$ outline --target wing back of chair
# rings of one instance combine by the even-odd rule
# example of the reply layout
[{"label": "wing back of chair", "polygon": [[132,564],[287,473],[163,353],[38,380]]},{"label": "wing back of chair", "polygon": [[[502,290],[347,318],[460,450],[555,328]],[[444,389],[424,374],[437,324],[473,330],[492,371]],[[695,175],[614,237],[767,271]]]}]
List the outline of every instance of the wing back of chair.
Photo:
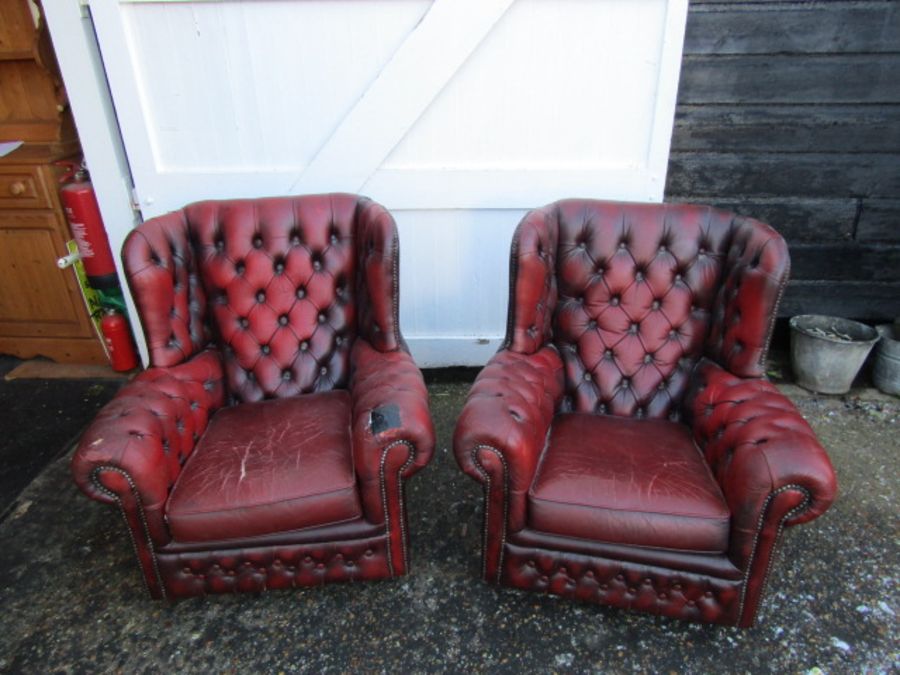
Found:
[{"label": "wing back of chair", "polygon": [[184,211],[177,211],[145,222],[131,232],[124,243],[122,254],[127,280],[138,311],[149,351],[151,367],[169,367],[182,363],[203,349],[213,338],[207,310],[206,296],[198,275],[198,268],[187,221]]},{"label": "wing back of chair", "polygon": [[678,417],[691,372],[704,353],[739,376],[760,376],[778,301],[787,276],[788,258],[782,238],[766,224],[705,206],[638,204],[567,199],[530,213],[519,226],[513,244],[510,315],[506,348],[531,354],[551,338],[547,322],[552,316],[552,338],[565,364],[566,392],[560,407],[564,410],[653,418]]}]

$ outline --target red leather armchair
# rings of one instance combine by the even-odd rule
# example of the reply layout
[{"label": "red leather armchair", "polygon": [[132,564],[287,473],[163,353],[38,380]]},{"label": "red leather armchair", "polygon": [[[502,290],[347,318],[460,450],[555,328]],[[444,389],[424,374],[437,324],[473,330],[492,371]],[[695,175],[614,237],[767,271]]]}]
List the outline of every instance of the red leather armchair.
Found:
[{"label": "red leather armchair", "polygon": [[120,391],[85,432],[71,464],[76,482],[87,495],[120,508],[149,592],[157,598],[323,584],[330,581],[379,579],[404,574],[408,565],[403,482],[430,461],[435,438],[422,376],[406,349],[398,324],[398,241],[393,217],[375,202],[349,195],[320,196],[198,203],[139,225],[123,245],[125,268],[149,346],[151,366]]},{"label": "red leather armchair", "polygon": [[778,303],[788,277],[789,259],[784,240],[766,224],[706,207],[566,200],[529,213],[517,228],[512,245],[508,327],[505,343],[477,378],[457,425],[453,447],[462,470],[483,484],[485,493],[483,575],[488,581],[686,619],[748,626],[753,623],[781,529],[821,516],[836,495],[835,475],[828,457],[790,401],[765,379],[764,362]]}]

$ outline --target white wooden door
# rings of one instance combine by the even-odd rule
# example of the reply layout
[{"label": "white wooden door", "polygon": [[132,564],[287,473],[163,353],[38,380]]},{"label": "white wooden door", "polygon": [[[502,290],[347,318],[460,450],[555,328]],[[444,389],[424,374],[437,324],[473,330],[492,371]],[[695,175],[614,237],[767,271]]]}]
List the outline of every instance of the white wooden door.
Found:
[{"label": "white wooden door", "polygon": [[401,324],[416,358],[425,366],[483,363],[495,349],[505,329],[509,240],[513,229],[526,210],[568,196],[654,201],[662,199],[688,0],[90,0],[89,4],[142,215],[155,216],[200,199],[347,191],[368,195],[395,212],[401,236]]}]

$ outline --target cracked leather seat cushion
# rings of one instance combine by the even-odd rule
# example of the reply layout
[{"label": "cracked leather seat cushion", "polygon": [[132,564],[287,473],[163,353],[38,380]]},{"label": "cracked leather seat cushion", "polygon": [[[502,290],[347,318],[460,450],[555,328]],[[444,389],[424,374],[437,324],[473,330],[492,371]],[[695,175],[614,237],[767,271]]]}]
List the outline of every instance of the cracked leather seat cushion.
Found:
[{"label": "cracked leather seat cushion", "polygon": [[350,397],[346,390],[258,402],[224,409],[214,416],[174,486],[167,505],[167,518],[175,541],[209,541],[257,536],[279,531],[283,532],[355,519],[362,516],[353,467],[350,434]]},{"label": "cracked leather seat cushion", "polygon": [[686,426],[663,420],[635,420],[621,417],[574,413],[555,417],[548,444],[529,494],[529,520],[532,527],[543,532],[598,541],[657,548],[722,553],[728,547],[730,514],[721,492]]}]

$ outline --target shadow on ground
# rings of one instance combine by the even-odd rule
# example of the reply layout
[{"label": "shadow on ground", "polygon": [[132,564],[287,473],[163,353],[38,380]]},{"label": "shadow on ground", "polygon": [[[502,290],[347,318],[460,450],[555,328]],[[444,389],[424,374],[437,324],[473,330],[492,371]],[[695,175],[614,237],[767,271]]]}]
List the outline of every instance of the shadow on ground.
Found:
[{"label": "shadow on ground", "polygon": [[13,357],[0,355],[0,442],[0,520],[7,516],[19,493],[53,460],[59,457],[68,447],[84,426],[105,403],[109,401],[122,384],[121,380],[56,380],[20,379],[8,381],[3,377],[22,361]]},{"label": "shadow on ground", "polygon": [[792,395],[830,452],[841,480],[841,496],[830,512],[813,524],[788,530],[756,628],[743,630],[692,624],[491,587],[479,581],[480,488],[458,471],[449,448],[453,427],[471,378],[469,371],[430,377],[431,400],[439,434],[435,460],[408,485],[413,572],[400,580],[253,595],[199,598],[168,604],[147,599],[118,512],[82,497],[68,476],[68,456],[55,460],[21,496],[16,508],[0,527],[0,669],[16,672],[154,672],[164,670],[211,672],[466,671],[520,671],[805,672],[817,668],[829,673],[898,670],[898,525],[897,516],[899,403],[817,398]]}]

